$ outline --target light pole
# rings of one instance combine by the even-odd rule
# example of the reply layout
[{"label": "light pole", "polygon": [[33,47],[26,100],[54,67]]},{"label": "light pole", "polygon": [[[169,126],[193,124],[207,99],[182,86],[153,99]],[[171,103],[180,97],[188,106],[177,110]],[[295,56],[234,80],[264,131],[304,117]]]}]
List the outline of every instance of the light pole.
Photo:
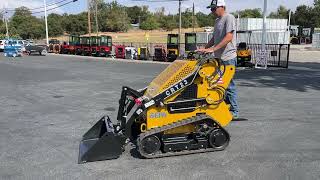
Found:
[{"label": "light pole", "polygon": [[98,20],[98,15],[97,4],[97,0],[95,0],[95,14],[96,28],[96,35],[98,36],[99,31]]},{"label": "light pole", "polygon": [[256,60],[255,68],[267,69],[267,59],[266,44],[266,26],[267,8],[267,0],[264,0],[263,17],[263,28],[262,32],[261,51],[258,51],[257,57]]},{"label": "light pole", "polygon": [[9,38],[9,34],[8,27],[7,18],[6,17],[7,11],[5,10],[3,15],[3,19],[5,23],[6,29],[6,36],[8,40]]},{"label": "light pole", "polygon": [[289,11],[288,24],[288,31],[290,31],[291,21],[292,10]]},{"label": "light pole", "polygon": [[181,12],[181,1],[183,0],[179,0],[179,43],[178,47],[179,49],[179,53],[178,53],[180,57],[181,51],[181,23],[182,19]]},{"label": "light pole", "polygon": [[88,29],[89,39],[91,35],[91,19],[90,14],[91,16],[90,7],[90,2],[92,1],[88,0],[87,0],[88,10]]},{"label": "light pole", "polygon": [[267,0],[264,0],[264,4],[263,17],[263,29],[262,44],[262,50],[265,51],[266,49],[266,24],[267,8]]},{"label": "light pole", "polygon": [[46,33],[46,45],[48,46],[49,45],[48,32],[47,16],[47,11],[46,13],[47,9],[46,4],[46,0],[44,0],[44,4],[45,18]]}]

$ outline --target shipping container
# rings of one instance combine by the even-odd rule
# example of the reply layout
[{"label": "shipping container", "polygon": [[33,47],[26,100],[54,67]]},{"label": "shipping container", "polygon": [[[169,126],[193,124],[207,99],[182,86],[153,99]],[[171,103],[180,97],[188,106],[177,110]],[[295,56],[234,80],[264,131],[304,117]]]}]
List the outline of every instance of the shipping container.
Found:
[{"label": "shipping container", "polygon": [[[263,28],[263,19],[261,18],[241,18],[237,20],[237,25],[238,31],[246,31],[250,30],[255,31],[261,31]],[[286,19],[266,19],[266,29],[269,31],[274,31],[287,30],[288,28],[288,20]]]},{"label": "shipping container", "polygon": [[[275,32],[277,31],[273,31],[271,32],[267,32],[266,35],[266,44],[289,44],[290,38],[290,32],[288,31],[281,31]],[[251,35],[250,42],[248,42],[248,38],[249,34],[247,33],[241,33],[237,34],[237,44],[239,44],[241,42],[247,42],[247,43],[251,44],[261,44],[262,40],[262,31],[253,31]]]},{"label": "shipping container", "polygon": [[315,48],[320,48],[320,33],[315,33],[314,35],[313,33],[312,47]]},{"label": "shipping container", "polygon": [[212,38],[213,34],[212,32],[200,32],[196,33],[197,44],[207,44],[210,40]]}]

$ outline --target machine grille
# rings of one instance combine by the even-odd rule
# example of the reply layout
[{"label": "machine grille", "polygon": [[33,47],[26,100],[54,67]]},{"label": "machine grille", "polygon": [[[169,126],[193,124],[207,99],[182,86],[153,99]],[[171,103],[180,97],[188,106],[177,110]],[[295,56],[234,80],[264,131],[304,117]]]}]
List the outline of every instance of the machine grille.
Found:
[{"label": "machine grille", "polygon": [[188,75],[193,72],[195,66],[191,66],[187,63],[190,61],[176,60],[170,65],[157,77],[152,81],[148,87],[148,88],[145,95],[150,96],[148,97],[153,97],[155,96],[164,90],[168,88],[176,83],[180,81]]}]

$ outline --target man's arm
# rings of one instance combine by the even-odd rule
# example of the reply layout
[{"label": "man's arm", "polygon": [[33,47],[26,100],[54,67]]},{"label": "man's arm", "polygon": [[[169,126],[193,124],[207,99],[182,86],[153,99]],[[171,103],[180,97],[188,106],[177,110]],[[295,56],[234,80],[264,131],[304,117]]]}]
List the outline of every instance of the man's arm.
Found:
[{"label": "man's arm", "polygon": [[211,39],[205,47],[205,49],[207,49],[213,46],[214,44],[214,37],[211,38]]}]

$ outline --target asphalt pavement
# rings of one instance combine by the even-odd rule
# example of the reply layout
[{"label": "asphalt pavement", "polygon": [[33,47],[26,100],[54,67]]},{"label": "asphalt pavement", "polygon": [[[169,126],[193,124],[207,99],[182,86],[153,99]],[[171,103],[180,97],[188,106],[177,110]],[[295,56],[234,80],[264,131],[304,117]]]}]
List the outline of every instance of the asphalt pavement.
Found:
[{"label": "asphalt pavement", "polygon": [[[60,179],[109,179],[135,179],[144,180],[162,179],[167,180],[184,179],[234,179],[255,180],[259,179],[272,180],[316,180],[320,179],[320,75],[320,53],[304,52],[308,55],[294,54],[290,55],[295,62],[291,62],[288,69],[273,68],[266,70],[237,70],[236,81],[239,93],[240,116],[250,120],[245,122],[233,122],[226,128],[231,135],[231,143],[225,151],[157,159],[140,159],[132,155],[129,150],[134,147],[129,145],[124,153],[119,159],[81,164],[77,164],[79,142],[83,134],[104,114],[108,114],[115,121],[117,109],[122,86],[128,86],[137,89],[143,88],[166,67],[167,63],[158,63],[109,60],[102,58],[94,58],[52,55],[42,56],[27,56],[20,58],[6,58],[0,53],[0,179]],[[310,61],[303,61],[307,55]]]}]

